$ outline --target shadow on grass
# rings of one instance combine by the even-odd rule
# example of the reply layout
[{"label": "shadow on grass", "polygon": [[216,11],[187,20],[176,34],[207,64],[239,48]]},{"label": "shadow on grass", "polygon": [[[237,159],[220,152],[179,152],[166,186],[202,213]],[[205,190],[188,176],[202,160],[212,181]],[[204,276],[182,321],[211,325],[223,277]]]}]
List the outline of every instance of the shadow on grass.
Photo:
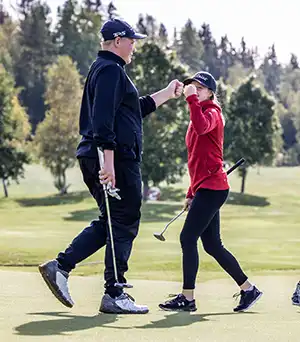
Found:
[{"label": "shadow on grass", "polygon": [[109,315],[101,314],[93,316],[78,316],[62,312],[41,312],[37,313],[29,313],[29,315],[39,315],[56,317],[58,319],[47,319],[38,321],[34,321],[17,326],[14,330],[16,335],[31,336],[41,336],[58,335],[62,335],[69,332],[80,331],[102,326],[106,324],[111,324],[117,320],[117,315]]},{"label": "shadow on grass", "polygon": [[230,192],[226,204],[237,205],[249,206],[253,206],[262,207],[270,205],[270,203],[266,197],[252,195],[250,194],[243,194],[235,192]]},{"label": "shadow on grass", "polygon": [[45,206],[51,206],[69,204],[75,204],[80,202],[86,198],[87,198],[91,196],[89,192],[87,191],[81,191],[79,192],[74,192],[63,195],[58,195],[60,194],[43,197],[24,198],[16,199],[15,201],[22,206],[26,207]]},{"label": "shadow on grass", "polygon": [[[131,325],[128,327],[110,326],[109,324],[116,322],[122,316],[109,314],[101,314],[93,316],[78,316],[61,312],[41,312],[39,313],[31,313],[28,315],[39,315],[57,317],[57,319],[34,321],[17,326],[14,330],[17,335],[30,336],[38,336],[61,335],[70,332],[80,331],[98,327],[126,330],[131,329],[164,329],[174,327],[188,326],[198,322],[209,321],[209,317],[216,316],[238,315],[234,312],[230,312],[197,314],[191,314],[188,312],[181,312],[166,314],[163,319],[152,321],[144,325]],[[248,312],[242,314],[258,314],[255,312]]]},{"label": "shadow on grass", "polygon": [[[157,203],[149,202],[145,202],[142,207],[142,219],[141,217],[142,222],[168,222],[171,218],[175,216],[182,207],[182,203],[174,204]],[[69,221],[90,221],[94,220],[99,216],[99,212],[97,208],[94,208],[86,210],[79,210],[70,212],[68,217],[65,217],[64,220]]]},{"label": "shadow on grass", "polygon": [[[162,329],[174,327],[186,326],[205,321],[209,321],[208,317],[217,316],[224,316],[237,315],[233,312],[212,313],[196,314],[192,314],[189,312],[177,312],[171,314],[165,315],[163,319],[155,321],[151,321],[151,322],[145,325],[141,326],[135,326],[130,328],[153,329]],[[256,314],[256,312],[248,312],[245,314]]]}]

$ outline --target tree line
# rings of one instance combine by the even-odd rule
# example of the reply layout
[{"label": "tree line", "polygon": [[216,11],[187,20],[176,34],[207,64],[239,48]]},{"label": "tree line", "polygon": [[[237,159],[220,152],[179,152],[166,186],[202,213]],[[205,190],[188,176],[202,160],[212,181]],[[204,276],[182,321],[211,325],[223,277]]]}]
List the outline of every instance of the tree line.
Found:
[{"label": "tree line", "polygon": [[[42,162],[51,172],[54,178],[54,184],[60,193],[66,193],[69,186],[65,172],[75,164],[75,150],[79,140],[78,129],[78,116],[83,84],[89,68],[99,49],[99,31],[103,22],[108,18],[120,17],[113,3],[104,8],[100,0],[85,0],[80,3],[76,0],[67,0],[58,8],[56,24],[52,26],[50,9],[46,3],[39,0],[18,0],[16,9],[19,19],[15,21],[0,3],[0,173],[6,197],[8,193],[7,186],[11,180],[18,181],[24,172],[24,164],[32,162]],[[166,27],[149,14],[138,16],[136,26],[139,31],[148,35],[147,39],[139,43],[132,63],[125,68],[136,85],[141,95],[154,92],[174,78],[182,79],[200,70],[210,71],[218,81],[218,96],[225,118],[225,156],[228,161],[234,161],[243,156],[248,162],[241,170],[242,182],[241,191],[245,191],[245,181],[248,168],[253,165],[300,165],[300,71],[297,56],[292,53],[289,65],[283,65],[278,61],[275,46],[271,46],[267,55],[260,57],[257,49],[248,47],[243,37],[239,47],[234,47],[226,33],[219,42],[213,37],[209,24],[203,23],[194,23],[189,19],[181,29],[168,33]],[[167,102],[144,121],[144,150],[142,166],[142,175],[145,189],[162,181],[174,184],[186,171],[186,151],[184,139],[189,117],[184,98]]]}]

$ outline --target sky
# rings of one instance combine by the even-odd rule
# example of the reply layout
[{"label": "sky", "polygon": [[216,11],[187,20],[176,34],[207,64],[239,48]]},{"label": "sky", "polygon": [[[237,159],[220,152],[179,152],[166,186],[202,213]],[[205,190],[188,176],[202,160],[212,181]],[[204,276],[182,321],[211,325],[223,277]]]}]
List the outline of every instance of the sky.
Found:
[{"label": "sky", "polygon": [[[235,47],[239,46],[242,37],[244,37],[248,47],[258,47],[258,51],[260,55],[264,55],[272,44],[274,44],[277,52],[278,58],[281,63],[288,63],[290,58],[290,54],[294,53],[300,58],[300,41],[299,37],[300,29],[300,22],[299,18],[300,8],[300,2],[293,0],[279,0],[275,1],[267,0],[192,0],[188,1],[178,0],[114,0],[113,2],[120,16],[133,26],[136,24],[139,14],[149,14],[155,17],[159,23],[163,23],[167,28],[169,34],[172,35],[175,27],[179,29],[183,27],[187,20],[191,19],[195,27],[199,29],[204,22],[210,25],[213,35],[219,43],[221,36],[226,34]],[[45,0],[51,8],[55,18],[57,7],[63,4],[65,0]],[[15,4],[16,0],[2,0],[6,9]],[[102,0],[102,4],[107,5],[110,1],[108,0]]]}]

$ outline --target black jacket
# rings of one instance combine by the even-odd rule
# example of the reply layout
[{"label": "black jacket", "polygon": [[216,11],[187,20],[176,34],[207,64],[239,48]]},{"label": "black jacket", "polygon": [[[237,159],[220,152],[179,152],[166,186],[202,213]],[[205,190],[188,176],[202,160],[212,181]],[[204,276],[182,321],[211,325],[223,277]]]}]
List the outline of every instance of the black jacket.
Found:
[{"label": "black jacket", "polygon": [[154,100],[148,95],[140,98],[136,88],[124,70],[125,61],[114,53],[107,51],[99,51],[98,56],[91,66],[85,84],[81,107],[79,127],[82,138],[78,146],[76,154],[78,158],[82,157],[97,158],[97,145],[103,149],[115,150],[115,158],[120,160],[127,159],[141,161],[142,145],[142,118],[154,111],[156,107]]}]

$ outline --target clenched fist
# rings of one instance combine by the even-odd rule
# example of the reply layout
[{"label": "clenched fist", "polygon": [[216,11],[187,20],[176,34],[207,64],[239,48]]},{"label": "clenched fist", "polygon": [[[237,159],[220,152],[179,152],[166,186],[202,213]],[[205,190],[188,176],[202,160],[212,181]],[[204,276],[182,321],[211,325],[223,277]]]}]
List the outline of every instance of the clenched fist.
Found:
[{"label": "clenched fist", "polygon": [[175,98],[179,98],[181,96],[183,89],[183,83],[176,79],[170,82],[166,89],[168,93],[169,97],[169,99]]},{"label": "clenched fist", "polygon": [[185,98],[186,98],[194,94],[197,94],[197,90],[195,86],[192,84],[188,84],[190,85],[186,85],[183,90],[183,91]]}]

